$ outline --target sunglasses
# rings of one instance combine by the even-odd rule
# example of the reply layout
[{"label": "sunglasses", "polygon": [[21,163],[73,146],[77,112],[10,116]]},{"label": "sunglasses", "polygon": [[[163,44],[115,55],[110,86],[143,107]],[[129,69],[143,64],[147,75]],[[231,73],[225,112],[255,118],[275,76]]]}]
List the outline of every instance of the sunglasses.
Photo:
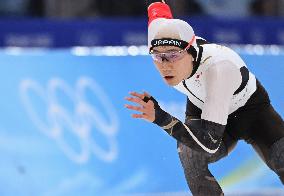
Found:
[{"label": "sunglasses", "polygon": [[170,62],[172,63],[177,61],[183,58],[187,52],[187,50],[183,49],[184,50],[174,51],[173,51],[161,53],[153,51],[150,52],[151,55],[154,61],[156,61],[160,63],[163,63],[165,61]]}]

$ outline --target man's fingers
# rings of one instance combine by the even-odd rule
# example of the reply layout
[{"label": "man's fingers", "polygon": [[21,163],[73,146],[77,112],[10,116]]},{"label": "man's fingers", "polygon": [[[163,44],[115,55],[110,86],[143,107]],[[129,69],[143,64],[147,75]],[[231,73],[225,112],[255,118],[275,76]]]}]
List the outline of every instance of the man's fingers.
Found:
[{"label": "man's fingers", "polygon": [[142,118],[147,119],[147,115],[145,114],[132,114],[132,117],[135,118]]},{"label": "man's fingers", "polygon": [[136,97],[126,97],[125,99],[132,102],[139,104],[145,107],[146,107],[147,104],[141,99]]},{"label": "man's fingers", "polygon": [[132,110],[138,111],[144,113],[146,113],[146,109],[144,107],[134,106],[126,104],[125,103],[125,107]]},{"label": "man's fingers", "polygon": [[151,97],[151,95],[145,91],[143,93],[143,98],[144,96]]},{"label": "man's fingers", "polygon": [[145,114],[132,114],[133,119],[134,118],[138,118],[146,120],[150,122],[153,122],[154,119],[150,119],[152,118]]},{"label": "man's fingers", "polygon": [[135,92],[130,92],[129,94],[135,97],[137,97],[141,99],[145,102],[149,102],[145,100],[150,100],[148,99],[152,96],[150,94],[144,91],[143,94],[142,94]]},{"label": "man's fingers", "polygon": [[139,98],[142,99],[144,98],[144,94],[142,94],[135,92],[131,92],[128,94],[132,94],[131,95]]}]

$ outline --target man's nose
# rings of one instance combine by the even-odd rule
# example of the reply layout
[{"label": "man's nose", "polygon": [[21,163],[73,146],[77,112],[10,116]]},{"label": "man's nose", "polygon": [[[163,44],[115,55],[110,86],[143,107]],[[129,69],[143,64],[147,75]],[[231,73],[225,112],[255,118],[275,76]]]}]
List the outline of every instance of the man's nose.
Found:
[{"label": "man's nose", "polygon": [[163,69],[165,69],[172,68],[172,64],[167,60],[164,60],[164,62],[163,60],[161,64]]}]

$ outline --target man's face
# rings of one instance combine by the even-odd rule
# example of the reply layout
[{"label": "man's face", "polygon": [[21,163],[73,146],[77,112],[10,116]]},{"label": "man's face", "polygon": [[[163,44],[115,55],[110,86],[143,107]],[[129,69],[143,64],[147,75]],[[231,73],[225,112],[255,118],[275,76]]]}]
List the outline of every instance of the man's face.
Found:
[{"label": "man's face", "polygon": [[[154,59],[154,63],[156,67],[167,84],[171,86],[174,86],[178,84],[183,80],[189,77],[192,72],[193,64],[193,57],[185,51],[183,51],[182,52],[180,48],[173,46],[158,46],[153,49],[153,53],[158,55],[159,59]],[[162,55],[162,54],[159,56],[160,53],[167,53],[166,55]],[[178,51],[181,51],[177,54]],[[169,57],[171,58],[166,58]]]}]

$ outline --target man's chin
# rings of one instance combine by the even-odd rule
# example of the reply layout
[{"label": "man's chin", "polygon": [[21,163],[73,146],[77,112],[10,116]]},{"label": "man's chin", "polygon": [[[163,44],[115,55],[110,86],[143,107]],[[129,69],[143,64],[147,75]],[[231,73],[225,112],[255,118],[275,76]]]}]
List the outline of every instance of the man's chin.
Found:
[{"label": "man's chin", "polygon": [[172,78],[164,78],[165,82],[170,86],[174,86],[178,84],[180,82],[174,77],[170,77]]}]

